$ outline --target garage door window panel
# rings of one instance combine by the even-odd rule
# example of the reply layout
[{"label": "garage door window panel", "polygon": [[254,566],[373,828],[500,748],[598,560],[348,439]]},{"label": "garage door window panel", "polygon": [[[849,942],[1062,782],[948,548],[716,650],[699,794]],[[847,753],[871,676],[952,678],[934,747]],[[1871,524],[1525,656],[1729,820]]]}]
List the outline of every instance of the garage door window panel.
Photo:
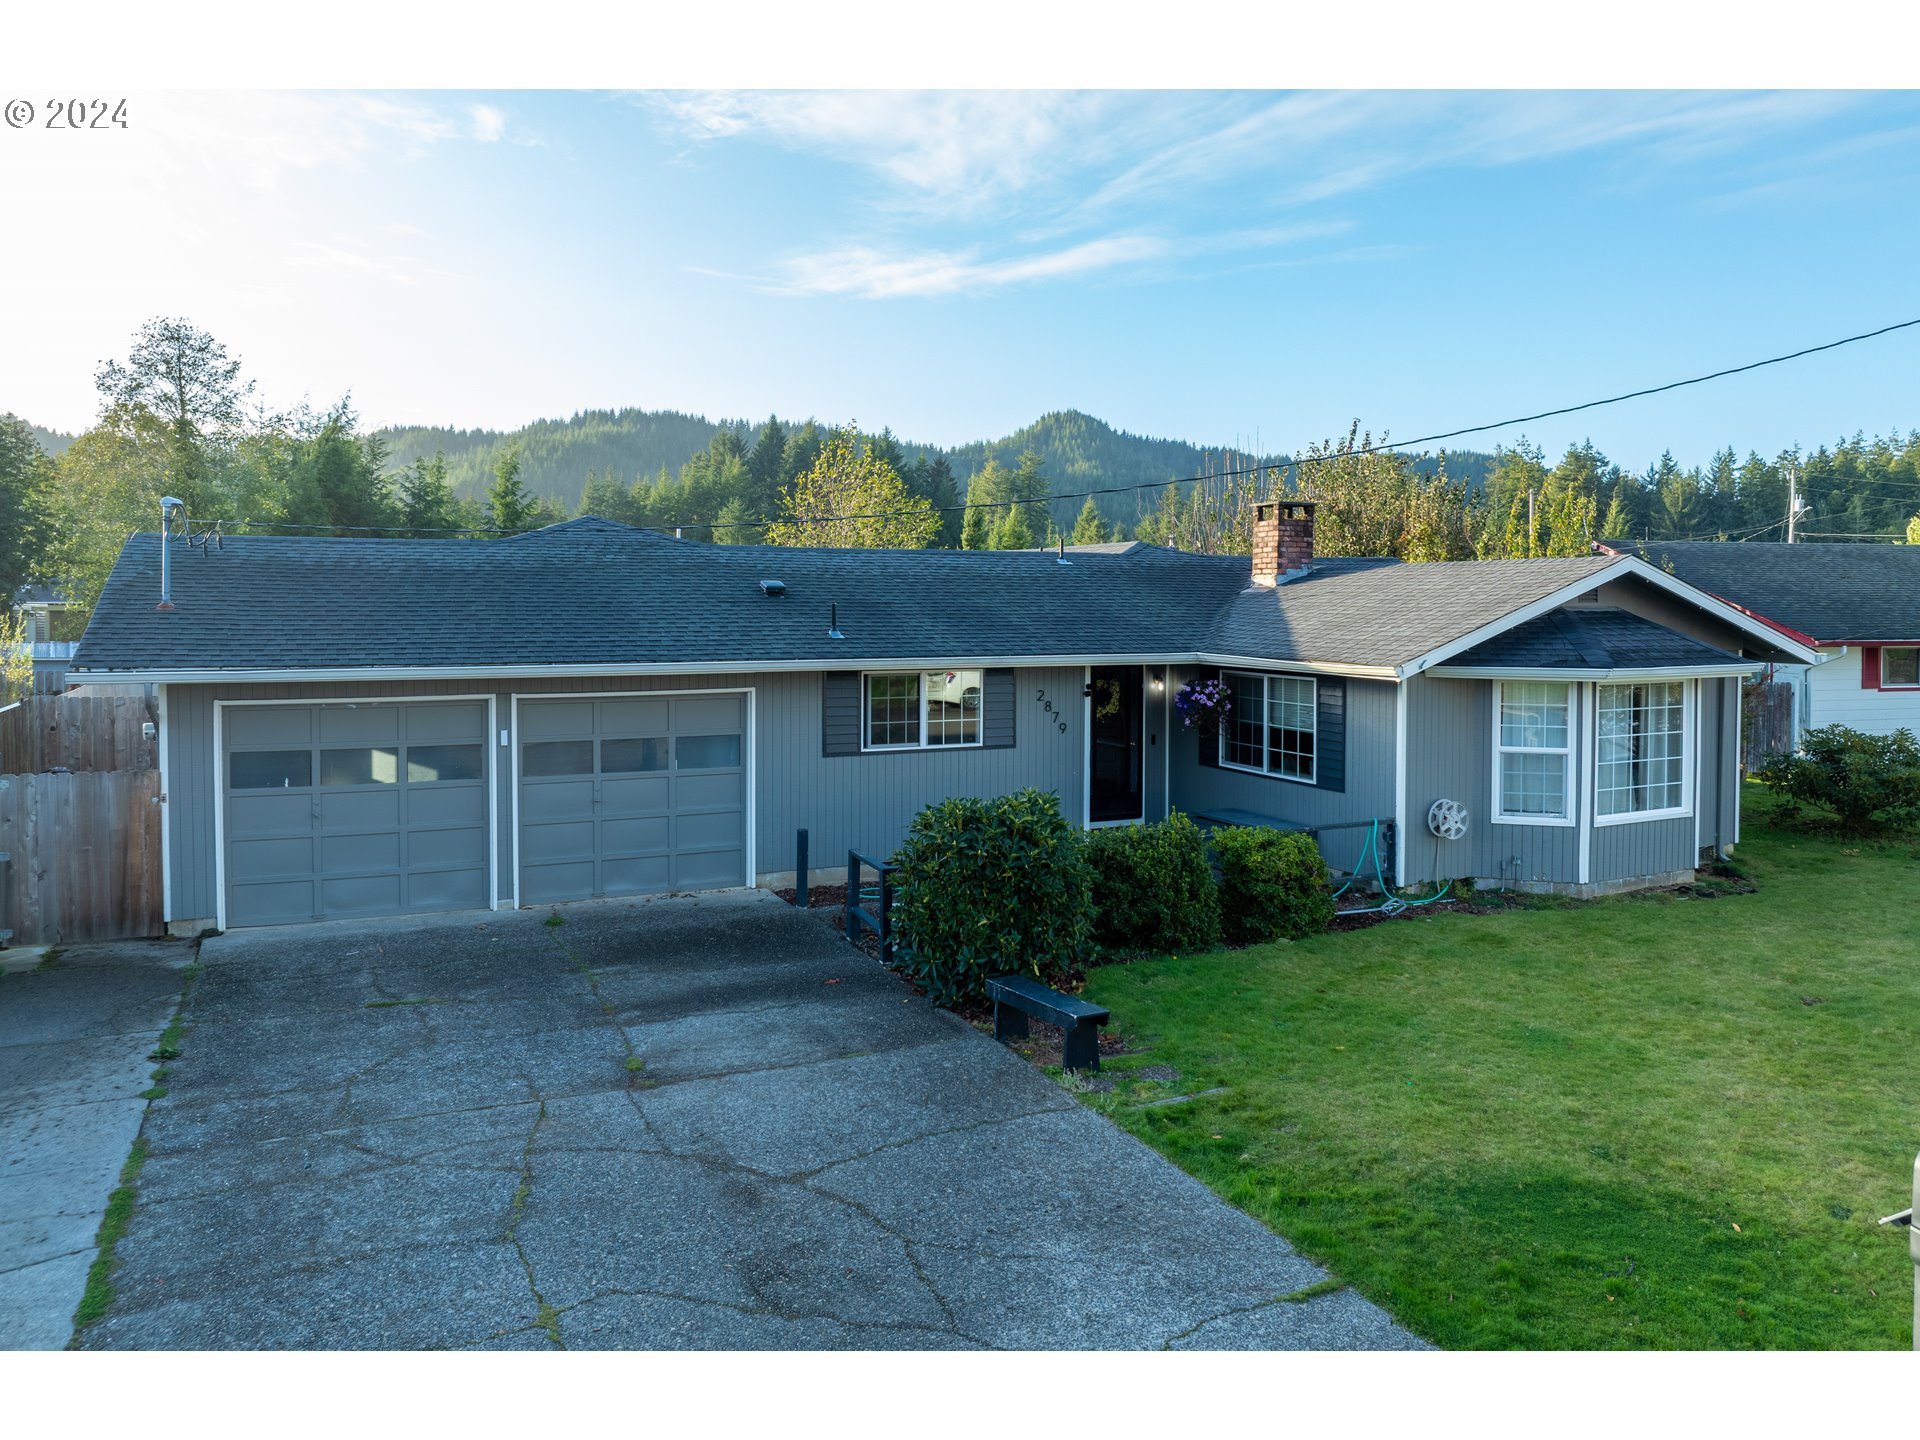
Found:
[{"label": "garage door window panel", "polygon": [[397,783],[399,774],[398,750],[394,748],[356,747],[341,749],[323,749],[320,753],[319,784],[326,788],[373,785],[391,785]]},{"label": "garage door window panel", "polygon": [[409,745],[407,752],[407,777],[409,784],[427,784],[480,780],[483,773],[483,747],[478,744]]},{"label": "garage door window panel", "polygon": [[590,740],[568,740],[529,743],[522,748],[522,775],[536,777],[592,775],[595,771],[594,742]]},{"label": "garage door window panel", "polygon": [[736,768],[741,764],[741,738],[738,734],[682,736],[675,740],[676,767],[682,771]]},{"label": "garage door window panel", "polygon": [[669,767],[669,743],[666,737],[605,739],[601,743],[600,770],[606,774],[633,774],[663,771]]},{"label": "garage door window panel", "polygon": [[289,789],[310,787],[313,781],[312,753],[309,749],[279,751],[237,751],[231,754],[229,765],[229,786],[236,790]]}]

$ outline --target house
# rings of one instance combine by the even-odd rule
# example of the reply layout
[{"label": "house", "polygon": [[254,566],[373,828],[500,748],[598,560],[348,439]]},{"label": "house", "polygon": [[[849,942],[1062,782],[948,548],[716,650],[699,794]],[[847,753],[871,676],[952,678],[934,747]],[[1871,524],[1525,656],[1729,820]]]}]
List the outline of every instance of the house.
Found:
[{"label": "house", "polygon": [[[892,850],[919,809],[944,795],[1045,787],[1085,826],[1227,810],[1315,829],[1333,865],[1352,867],[1374,821],[1388,831],[1394,883],[1459,878],[1586,895],[1677,880],[1738,837],[1739,681],[1760,666],[1813,662],[1802,643],[1632,556],[1421,564],[1315,556],[1313,505],[1283,501],[1260,510],[1251,561],[1130,543],[1048,552],[879,551],[712,546],[587,518],[500,541],[243,537],[173,560],[170,608],[160,609],[160,537],[135,535],[120,556],[75,659],[76,679],[156,686],[163,734],[167,917],[178,931],[789,882],[800,827],[816,860]],[[1213,734],[1183,727],[1173,701],[1182,685],[1209,676],[1227,684],[1235,709]],[[1464,832],[1436,834],[1427,817],[1441,799],[1465,812]]]},{"label": "house", "polygon": [[1904,727],[1920,735],[1920,547],[1893,544],[1657,542],[1644,545],[1608,544],[1606,553],[1634,555],[1721,599],[1816,652],[1816,664],[1777,666],[1770,677],[1793,686],[1793,735],[1831,723],[1882,736]]},{"label": "house", "polygon": [[73,632],[78,630],[76,609],[60,592],[44,586],[28,585],[20,588],[13,597],[13,607],[19,616],[33,667],[32,689],[34,693],[57,694],[65,689],[67,669],[76,647]]}]

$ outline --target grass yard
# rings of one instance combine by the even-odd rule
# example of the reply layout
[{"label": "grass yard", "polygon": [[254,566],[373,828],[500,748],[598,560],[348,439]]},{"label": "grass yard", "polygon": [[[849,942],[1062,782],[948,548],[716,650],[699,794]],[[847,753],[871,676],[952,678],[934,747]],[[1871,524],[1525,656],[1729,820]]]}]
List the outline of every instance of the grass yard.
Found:
[{"label": "grass yard", "polygon": [[[1658,896],[1405,920],[1303,942],[1097,969],[1086,987],[1136,1049],[1103,1063],[1116,1088],[1083,1099],[1283,1235],[1415,1331],[1446,1347],[1904,1347],[1912,1344],[1912,1271],[1906,1232],[1874,1221],[1907,1205],[1920,1122],[1912,1093],[1920,1051],[1920,841],[1849,843],[1772,827],[1770,798],[1751,786],[1739,860],[1759,892],[1711,899]],[[1218,1088],[1222,1092],[1164,1106],[1144,1102]],[[1150,1081],[1135,1072],[1169,1065],[1178,1081]]]}]

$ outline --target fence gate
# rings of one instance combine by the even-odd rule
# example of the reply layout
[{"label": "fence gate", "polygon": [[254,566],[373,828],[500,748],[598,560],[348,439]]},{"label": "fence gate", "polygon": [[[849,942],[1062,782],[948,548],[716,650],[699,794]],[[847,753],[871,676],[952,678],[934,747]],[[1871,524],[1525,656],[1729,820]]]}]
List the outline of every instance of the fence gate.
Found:
[{"label": "fence gate", "polygon": [[0,928],[14,931],[11,943],[18,945],[64,945],[163,933],[159,787],[157,770],[0,775],[0,850],[10,857],[0,868]]},{"label": "fence gate", "polygon": [[1744,773],[1761,768],[1770,754],[1793,752],[1798,739],[1793,732],[1794,687],[1790,682],[1776,681],[1746,685],[1743,691],[1743,738],[1742,763]]}]

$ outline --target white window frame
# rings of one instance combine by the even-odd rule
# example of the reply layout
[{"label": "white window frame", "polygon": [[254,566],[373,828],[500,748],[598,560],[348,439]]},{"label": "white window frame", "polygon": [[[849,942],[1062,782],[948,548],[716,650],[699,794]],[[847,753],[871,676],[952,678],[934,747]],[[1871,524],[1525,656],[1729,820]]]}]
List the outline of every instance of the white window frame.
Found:
[{"label": "white window frame", "polygon": [[[860,729],[862,753],[943,752],[985,747],[985,708],[984,685],[986,670],[976,667],[956,667],[950,672],[957,676],[971,674],[978,675],[981,701],[973,740],[934,744],[928,741],[928,708],[929,689],[924,682],[926,675],[947,672],[943,670],[885,670],[860,672]],[[872,728],[870,684],[874,678],[897,678],[904,676],[916,677],[919,681],[918,740],[907,743],[879,745],[870,743]]]},{"label": "white window frame", "polygon": [[1310,709],[1313,717],[1314,749],[1309,774],[1303,777],[1291,775],[1268,768],[1250,766],[1227,759],[1228,728],[1233,722],[1231,714],[1220,724],[1217,740],[1217,756],[1220,767],[1291,783],[1316,786],[1320,751],[1318,740],[1318,677],[1291,672],[1264,672],[1245,670],[1222,670],[1219,675],[1223,683],[1231,676],[1260,680],[1261,684],[1261,745],[1263,761],[1271,765],[1270,726],[1267,722],[1270,705],[1270,682],[1275,679],[1305,682],[1311,687]]},{"label": "white window frame", "polygon": [[[1640,682],[1624,680],[1597,683],[1593,688],[1594,743],[1591,767],[1593,771],[1594,825],[1598,827],[1690,817],[1695,813],[1697,737],[1696,727],[1699,710],[1696,700],[1698,680]],[[1682,689],[1681,758],[1681,802],[1680,806],[1648,811],[1636,811],[1607,815],[1600,812],[1601,787],[1599,783],[1600,747],[1598,724],[1601,707],[1600,690],[1629,686],[1638,683],[1679,683]]]},{"label": "white window frame", "polygon": [[[1586,687],[1571,682],[1531,680],[1493,680],[1491,684],[1492,797],[1491,812],[1493,824],[1571,828],[1577,824],[1574,778],[1577,767],[1576,737],[1580,734],[1580,697]],[[1565,690],[1567,708],[1566,745],[1562,747],[1509,746],[1504,744],[1502,727],[1503,687],[1508,684],[1558,684]],[[1504,753],[1562,755],[1566,761],[1563,771],[1563,814],[1559,816],[1506,812],[1504,806],[1502,757]]]},{"label": "white window frame", "polygon": [[1883,690],[1894,690],[1899,691],[1920,689],[1920,681],[1912,682],[1889,682],[1886,678],[1886,664],[1887,652],[1895,650],[1912,650],[1916,652],[1917,669],[1920,669],[1920,646],[1893,645],[1880,647],[1880,673],[1879,688]]}]

